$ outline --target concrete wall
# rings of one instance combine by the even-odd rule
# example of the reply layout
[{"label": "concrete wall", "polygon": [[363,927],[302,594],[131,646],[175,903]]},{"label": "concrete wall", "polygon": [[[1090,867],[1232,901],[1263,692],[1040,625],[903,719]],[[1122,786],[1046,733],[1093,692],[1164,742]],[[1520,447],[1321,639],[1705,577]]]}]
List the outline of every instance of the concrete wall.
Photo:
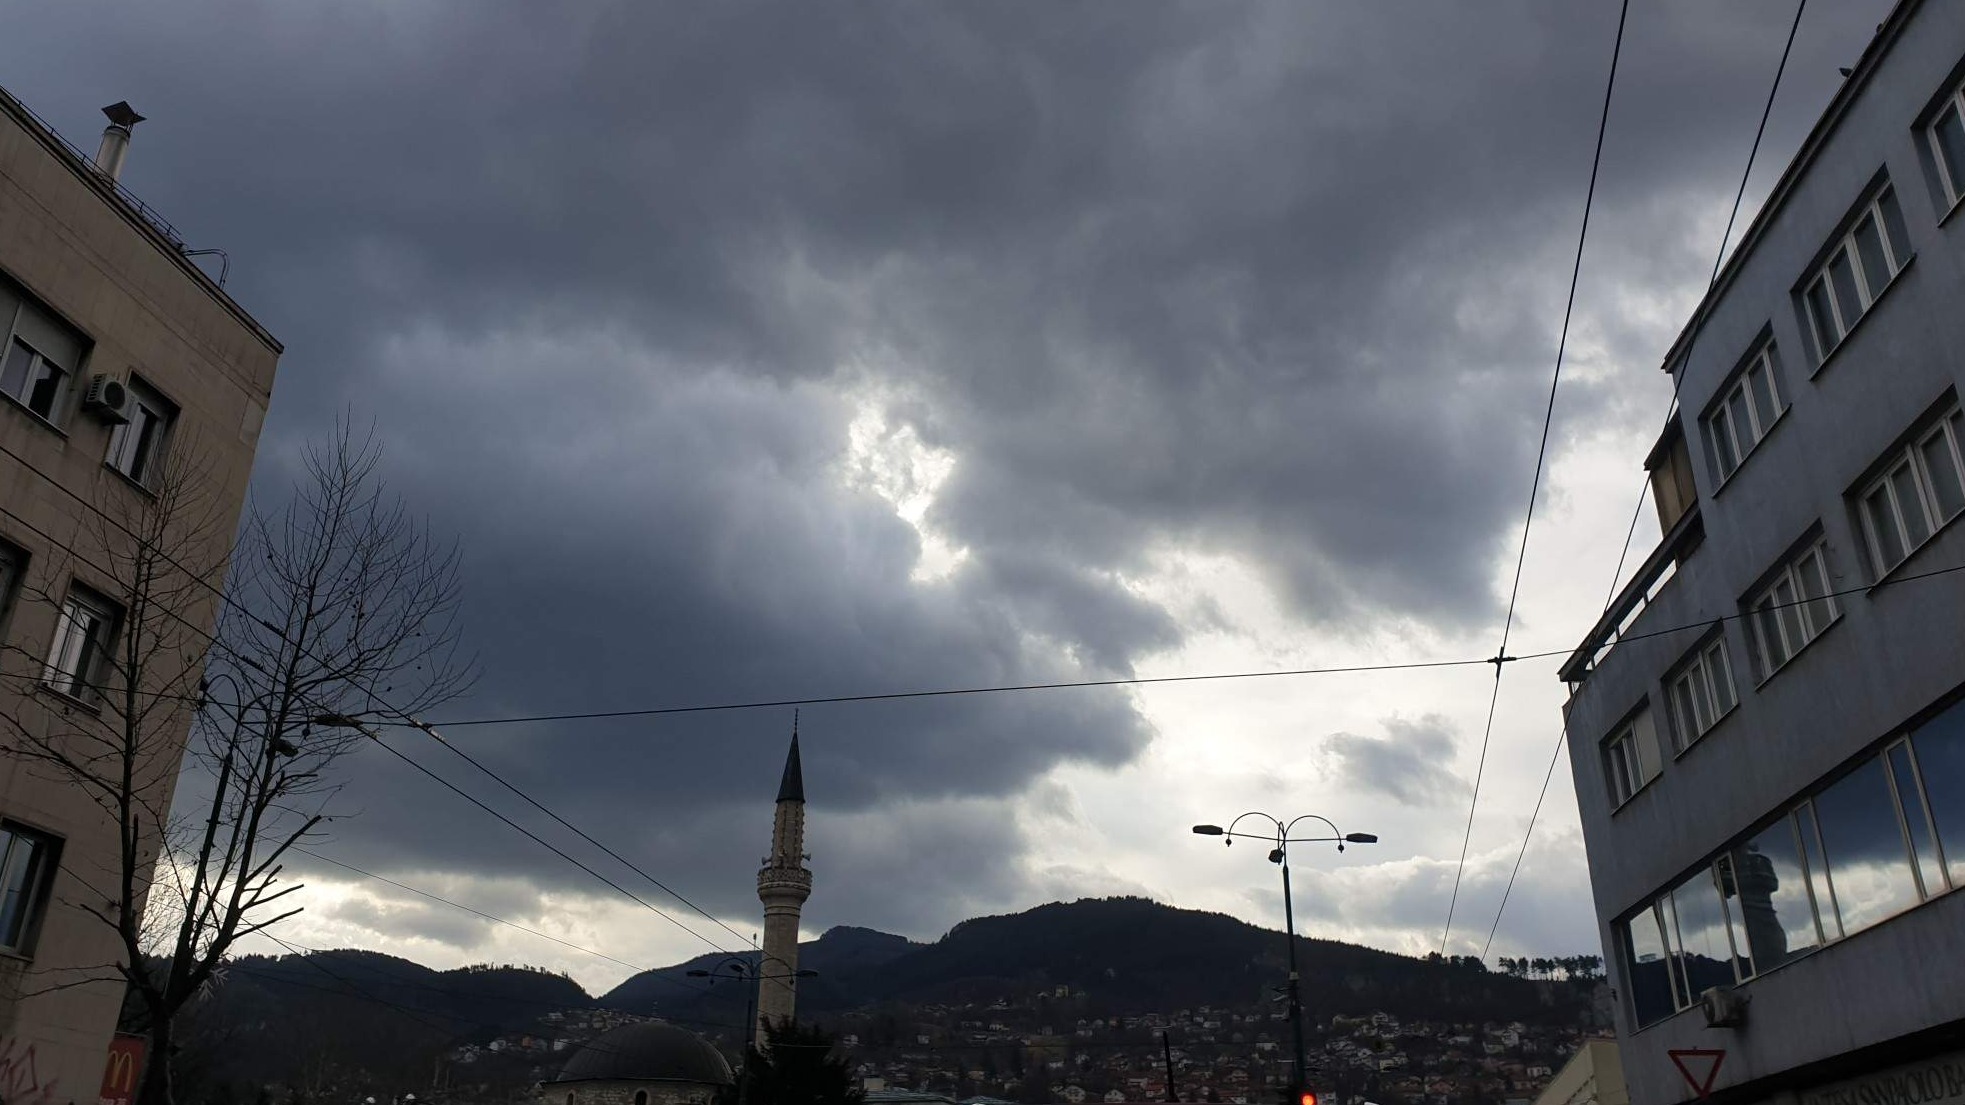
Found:
[{"label": "concrete wall", "polygon": [[[170,450],[203,456],[205,490],[215,511],[215,542],[185,553],[216,560],[235,528],[280,349],[277,342],[25,117],[15,102],[0,93],[0,273],[81,332],[92,345],[70,385],[85,387],[91,374],[139,375],[182,408]],[[108,928],[83,914],[81,904],[104,905],[105,895],[83,885],[115,870],[113,824],[86,795],[27,765],[0,754],[0,816],[62,839],[63,851],[39,934],[26,956],[0,955],[0,1056],[20,1060],[31,1052],[35,1086],[13,1086],[26,1099],[91,1100],[96,1094],[124,988],[106,968],[121,960],[119,945]],[[58,616],[49,600],[77,580],[115,598],[111,568],[120,534],[94,511],[124,517],[142,511],[148,493],[104,464],[110,428],[78,410],[73,396],[53,426],[9,399],[0,399],[0,537],[29,553],[26,576],[0,627],[0,712],[33,732],[93,723],[87,711],[38,684]],[[219,600],[208,591],[181,611],[191,623],[209,629]],[[178,727],[158,751],[174,765],[186,733]],[[34,996],[35,991],[85,976],[106,981]],[[151,798],[167,806],[170,771]],[[131,155],[143,156],[140,134]]]},{"label": "concrete wall", "polygon": [[[1812,524],[1823,527],[1836,591],[1876,582],[1848,496],[1853,484],[1949,387],[1965,393],[1965,214],[1948,218],[1928,181],[1914,122],[1965,59],[1965,4],[1905,3],[1902,30],[1840,101],[1841,116],[1760,222],[1691,348],[1683,378],[1680,419],[1690,442],[1706,537],[1628,632],[1633,635],[1740,613],[1742,598]],[[1723,627],[1741,706],[1677,759],[1621,809],[1612,812],[1599,743],[1631,709],[1648,699],[1665,733],[1662,677],[1702,635],[1700,629],[1619,644],[1577,690],[1567,708],[1571,761],[1612,984],[1628,995],[1611,921],[1654,897],[1835,768],[1965,681],[1965,577],[1941,576],[1841,598],[1842,619],[1756,688],[1746,626],[1736,619]],[[1965,1017],[1965,963],[1954,943],[1965,902],[1940,897],[1890,922],[1749,983],[1752,1019],[1744,1030],[1708,1029],[1696,1008],[1634,1034],[1627,999],[1617,1014],[1632,1100],[1647,1105],[1691,1096],[1665,1049],[1694,1046],[1730,1048],[1716,1087],[1726,1087],[1926,1025]],[[1804,334],[1795,290],[1879,171],[1887,169],[1902,207],[1915,257],[1838,349],[1819,367]],[[1732,370],[1771,326],[1788,411],[1723,488],[1705,458],[1699,416]],[[1965,522],[1956,521],[1894,572],[1907,575],[1965,564]],[[1954,936],[1949,955],[1910,955],[1927,930],[1948,923]]]}]

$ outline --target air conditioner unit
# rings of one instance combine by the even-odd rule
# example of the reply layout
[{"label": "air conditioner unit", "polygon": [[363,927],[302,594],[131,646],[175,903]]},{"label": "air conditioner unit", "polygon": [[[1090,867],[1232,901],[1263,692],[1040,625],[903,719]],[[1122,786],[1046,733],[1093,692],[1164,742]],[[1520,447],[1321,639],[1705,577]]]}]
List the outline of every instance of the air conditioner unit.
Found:
[{"label": "air conditioner unit", "polygon": [[96,374],[91,380],[82,400],[82,408],[104,423],[118,424],[128,422],[133,401],[130,389],[122,380],[105,374]]},{"label": "air conditioner unit", "polygon": [[1749,997],[1728,986],[1717,986],[1705,990],[1699,997],[1709,1027],[1739,1027],[1745,1024]]}]

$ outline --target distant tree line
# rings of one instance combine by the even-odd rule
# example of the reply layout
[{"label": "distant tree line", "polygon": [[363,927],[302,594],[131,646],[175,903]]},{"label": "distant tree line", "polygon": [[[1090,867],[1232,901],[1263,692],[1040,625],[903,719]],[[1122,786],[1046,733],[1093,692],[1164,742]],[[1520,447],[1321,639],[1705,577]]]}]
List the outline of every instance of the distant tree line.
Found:
[{"label": "distant tree line", "polygon": [[1576,955],[1548,957],[1501,957],[1498,962],[1502,972],[1513,977],[1535,979],[1592,980],[1603,977],[1603,959],[1596,955]]}]

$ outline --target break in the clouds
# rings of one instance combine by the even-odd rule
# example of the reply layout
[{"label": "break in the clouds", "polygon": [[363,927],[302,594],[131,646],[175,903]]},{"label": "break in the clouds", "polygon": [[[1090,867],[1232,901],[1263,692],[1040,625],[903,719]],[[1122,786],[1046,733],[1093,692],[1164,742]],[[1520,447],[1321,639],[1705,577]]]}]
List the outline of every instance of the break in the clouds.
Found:
[{"label": "break in the clouds", "polygon": [[[1108,677],[1242,647],[1241,669],[1290,655],[1491,648],[1535,450],[1616,11],[1609,5],[1538,3],[523,4],[453,0],[302,6],[211,0],[135,7],[79,0],[14,12],[0,46],[0,80],[73,137],[89,142],[97,104],[127,98],[145,112],[123,180],[202,246],[229,250],[232,292],[287,343],[255,487],[277,500],[300,444],[345,410],[378,426],[394,486],[464,547],[468,633],[485,678],[440,720]],[[1198,742],[1261,781],[1316,759],[1314,743],[1267,762],[1234,734],[1199,733],[1119,691],[1071,691],[815,708],[802,719],[821,882],[808,923],[859,922],[928,936],[966,913],[1085,891],[1140,887],[1183,901],[1189,878],[1169,867],[1118,873],[1095,852],[1061,858],[1024,797],[1070,770],[1138,781],[1129,817],[1170,812],[1184,790],[1146,751]],[[1674,0],[1633,10],[1553,448],[1563,464],[1663,416],[1655,366],[1706,268],[1791,8],[1776,0],[1724,5]],[[714,912],[742,919],[789,715],[779,711],[454,729],[451,739]],[[521,882],[542,895],[601,894],[586,877],[379,756],[356,759],[331,852],[382,871]],[[1471,771],[1472,702],[1399,698],[1364,713],[1422,717],[1326,744],[1341,774],[1408,807],[1379,829],[1418,871],[1455,854],[1455,806]],[[1811,10],[1767,146],[1782,160],[1867,37],[1883,0]],[[1172,594],[1168,581],[1202,563],[1231,564],[1254,603]],[[371,929],[469,941],[381,898],[340,915]],[[1405,899],[1367,895],[1382,915],[1343,919],[1375,940],[1422,925]],[[404,750],[521,816],[495,785],[405,733]],[[1535,628],[1573,636],[1590,618],[1568,609]],[[1517,731],[1504,724],[1495,761],[1510,778]],[[1524,615],[1558,581],[1528,579]]]}]

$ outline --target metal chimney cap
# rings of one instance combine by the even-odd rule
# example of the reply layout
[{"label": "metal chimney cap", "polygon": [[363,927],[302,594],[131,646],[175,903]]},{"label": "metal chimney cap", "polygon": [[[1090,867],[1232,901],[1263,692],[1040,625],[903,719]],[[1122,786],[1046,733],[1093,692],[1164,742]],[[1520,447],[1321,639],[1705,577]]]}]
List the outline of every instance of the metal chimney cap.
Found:
[{"label": "metal chimney cap", "polygon": [[101,109],[113,125],[127,128],[145,120],[145,118],[139,114],[125,101],[119,101]]}]

